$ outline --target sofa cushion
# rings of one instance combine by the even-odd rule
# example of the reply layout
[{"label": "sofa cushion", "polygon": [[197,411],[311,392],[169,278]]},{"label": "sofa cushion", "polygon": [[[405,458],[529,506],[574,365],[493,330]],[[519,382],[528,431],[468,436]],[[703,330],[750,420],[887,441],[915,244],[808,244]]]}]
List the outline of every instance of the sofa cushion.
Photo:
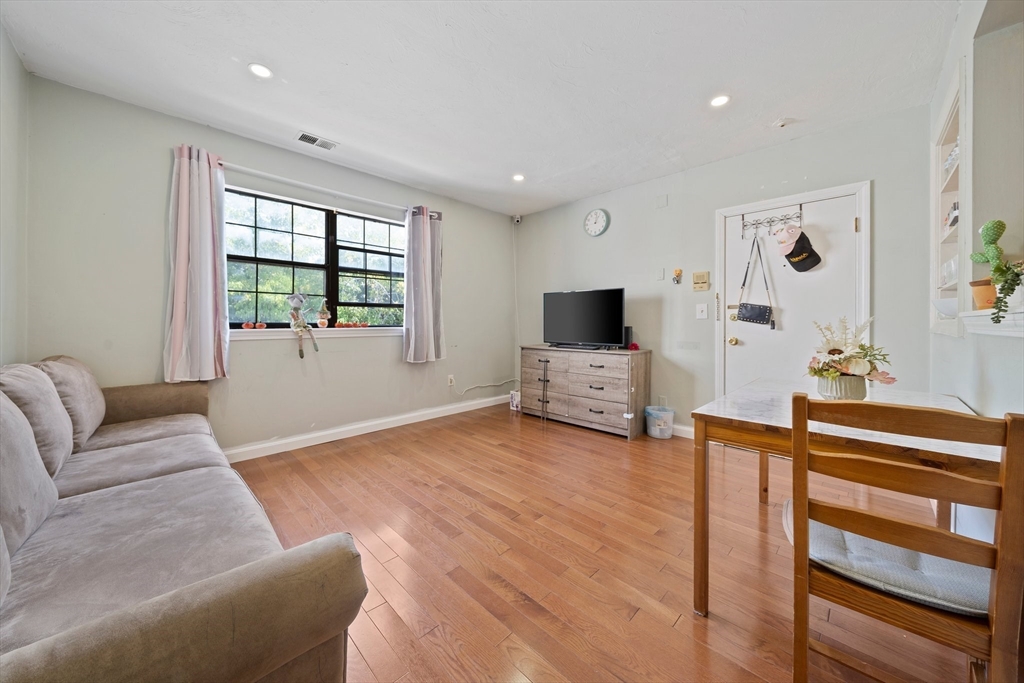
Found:
[{"label": "sofa cushion", "polygon": [[150,418],[100,426],[79,451],[83,452],[103,449],[176,436],[193,434],[213,436],[210,424],[205,416],[196,414],[179,414],[167,416]]},{"label": "sofa cushion", "polygon": [[11,573],[9,552],[7,548],[3,533],[2,526],[0,526],[0,606],[1,608],[10,585]]},{"label": "sofa cushion", "polygon": [[14,364],[0,367],[0,388],[19,408],[28,420],[32,428],[39,453],[50,476],[55,475],[73,450],[72,422],[51,379],[41,369],[25,364]]},{"label": "sofa cushion", "polygon": [[0,392],[0,525],[3,529],[5,541],[12,560],[20,547],[31,536],[50,514],[57,502],[57,490],[39,455],[32,429],[28,421],[16,405],[4,393]]},{"label": "sofa cushion", "polygon": [[215,467],[189,471],[61,499],[50,517],[11,560],[12,584],[0,612],[0,653],[7,652],[141,602],[283,550],[264,511],[241,478],[230,468]]},{"label": "sofa cushion", "polygon": [[184,435],[94,451],[79,452],[71,456],[54,481],[60,498],[66,497],[185,471],[207,467],[229,467],[229,463],[213,437],[204,435]]},{"label": "sofa cushion", "polygon": [[105,400],[102,392],[93,375],[87,366],[73,358],[65,356],[52,356],[34,365],[50,377],[71,420],[73,429],[74,452],[81,449],[103,421],[105,413]]}]

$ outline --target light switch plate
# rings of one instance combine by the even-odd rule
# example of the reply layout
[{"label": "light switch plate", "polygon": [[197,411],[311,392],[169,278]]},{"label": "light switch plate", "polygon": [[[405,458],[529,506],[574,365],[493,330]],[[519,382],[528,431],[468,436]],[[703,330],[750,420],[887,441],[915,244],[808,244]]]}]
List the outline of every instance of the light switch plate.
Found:
[{"label": "light switch plate", "polygon": [[696,304],[696,319],[708,319],[708,308],[707,304]]},{"label": "light switch plate", "polygon": [[655,280],[659,281],[663,281],[665,278],[665,268],[655,269]]}]

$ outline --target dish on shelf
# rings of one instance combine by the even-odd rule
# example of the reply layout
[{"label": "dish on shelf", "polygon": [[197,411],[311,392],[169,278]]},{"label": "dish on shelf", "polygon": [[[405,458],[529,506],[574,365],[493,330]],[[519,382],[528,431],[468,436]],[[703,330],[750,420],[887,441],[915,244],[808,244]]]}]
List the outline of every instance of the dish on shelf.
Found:
[{"label": "dish on shelf", "polygon": [[958,314],[958,300],[955,298],[941,298],[937,299],[932,299],[932,304],[938,312],[940,316],[948,318],[955,318]]}]

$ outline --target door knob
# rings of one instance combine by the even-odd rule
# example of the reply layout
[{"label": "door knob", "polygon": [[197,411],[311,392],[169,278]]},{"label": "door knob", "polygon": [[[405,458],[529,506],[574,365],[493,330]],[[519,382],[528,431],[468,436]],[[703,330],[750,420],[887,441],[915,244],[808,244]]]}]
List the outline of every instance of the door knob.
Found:
[{"label": "door knob", "polygon": [[738,338],[734,337],[730,337],[727,341],[729,345],[736,346],[739,342]]}]

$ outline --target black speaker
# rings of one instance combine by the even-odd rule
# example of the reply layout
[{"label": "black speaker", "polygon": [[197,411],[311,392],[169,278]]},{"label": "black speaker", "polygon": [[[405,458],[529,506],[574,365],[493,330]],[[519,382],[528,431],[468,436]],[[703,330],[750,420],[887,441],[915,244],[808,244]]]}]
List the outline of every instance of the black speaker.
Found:
[{"label": "black speaker", "polygon": [[632,341],[632,326],[625,326],[624,331],[625,331],[624,338],[624,343],[622,348],[628,348]]}]

